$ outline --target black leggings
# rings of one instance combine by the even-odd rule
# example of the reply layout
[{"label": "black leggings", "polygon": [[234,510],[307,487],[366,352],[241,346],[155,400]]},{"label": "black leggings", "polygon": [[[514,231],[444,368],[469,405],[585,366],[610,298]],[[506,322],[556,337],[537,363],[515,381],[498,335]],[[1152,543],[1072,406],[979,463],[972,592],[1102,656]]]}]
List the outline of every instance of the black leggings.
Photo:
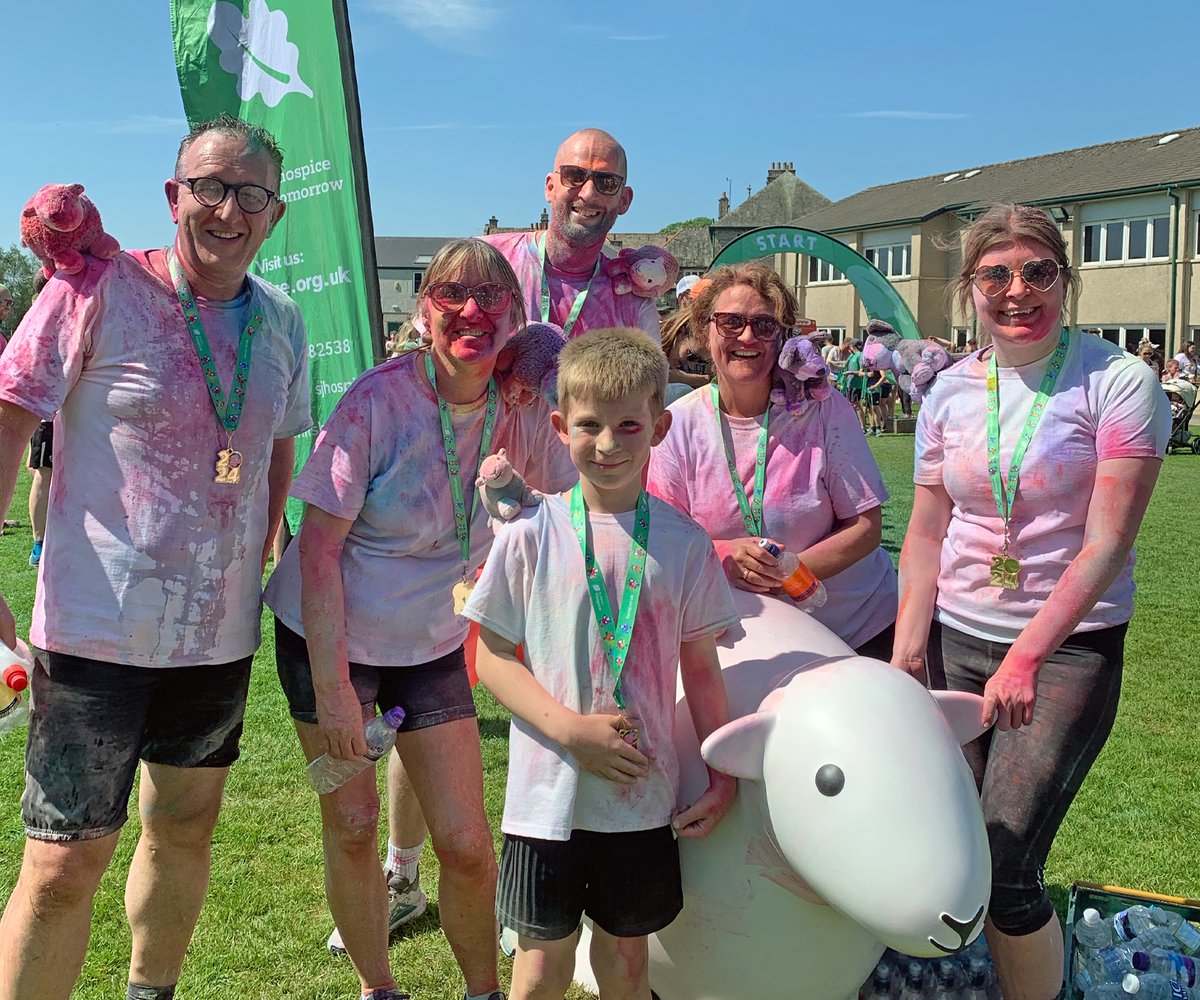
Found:
[{"label": "black leggings", "polygon": [[[993,728],[962,748],[979,787],[992,857],[992,893],[988,914],[998,930],[1013,937],[1030,934],[1044,927],[1055,913],[1043,882],[1044,866],[1060,824],[1113,727],[1120,692],[1126,623],[1100,630],[1072,634],[1046,661],[1039,672],[1033,724],[1004,732]],[[930,687],[982,694],[987,680],[997,670],[1010,646],[973,637],[935,621],[931,627],[927,658]]]}]

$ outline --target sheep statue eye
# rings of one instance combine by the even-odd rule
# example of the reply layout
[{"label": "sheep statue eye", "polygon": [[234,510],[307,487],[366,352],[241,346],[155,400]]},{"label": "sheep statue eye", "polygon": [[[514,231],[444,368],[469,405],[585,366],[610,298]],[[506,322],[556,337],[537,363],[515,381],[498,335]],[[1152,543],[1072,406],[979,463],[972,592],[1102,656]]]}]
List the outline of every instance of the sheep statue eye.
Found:
[{"label": "sheep statue eye", "polygon": [[815,781],[818,791],[823,795],[831,797],[838,795],[845,785],[845,775],[841,768],[834,764],[825,764],[817,770]]}]

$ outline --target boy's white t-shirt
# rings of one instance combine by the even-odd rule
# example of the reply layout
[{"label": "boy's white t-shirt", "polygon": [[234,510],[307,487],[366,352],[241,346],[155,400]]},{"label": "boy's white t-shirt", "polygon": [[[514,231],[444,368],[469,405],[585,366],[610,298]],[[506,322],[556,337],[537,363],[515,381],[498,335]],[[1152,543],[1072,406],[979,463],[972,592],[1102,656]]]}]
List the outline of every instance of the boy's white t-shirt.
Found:
[{"label": "boy's white t-shirt", "polygon": [[[651,760],[648,775],[627,786],[586,773],[566,749],[514,716],[510,730],[510,755],[503,829],[506,834],[558,841],[568,840],[573,829],[607,832],[628,832],[658,828],[670,822],[676,800],[679,771],[673,741],[679,645],[725,629],[740,620],[709,536],[697,523],[651,495],[648,553],[632,641],[621,679],[626,715],[640,721],[639,749]],[[620,714],[613,696],[614,684],[585,581],[584,559],[565,500],[556,496],[504,526],[463,615],[511,642],[524,643],[526,666],[551,697],[576,713]],[[621,591],[625,585],[635,511],[617,515],[588,512],[589,539],[615,615],[619,614]]]}]

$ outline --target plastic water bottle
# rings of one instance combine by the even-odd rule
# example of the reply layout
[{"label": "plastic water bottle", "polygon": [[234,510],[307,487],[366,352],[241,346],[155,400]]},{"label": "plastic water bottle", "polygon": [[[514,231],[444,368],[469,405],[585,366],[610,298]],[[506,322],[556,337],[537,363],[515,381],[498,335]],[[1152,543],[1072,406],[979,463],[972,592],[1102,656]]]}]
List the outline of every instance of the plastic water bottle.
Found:
[{"label": "plastic water bottle", "polygon": [[989,968],[985,960],[978,957],[970,958],[967,968],[967,979],[966,984],[961,993],[961,1000],[987,1000],[988,996],[989,976]]},{"label": "plastic water bottle", "polygon": [[28,712],[28,698],[22,694],[27,688],[32,664],[29,658],[21,652],[10,649],[4,644],[0,642],[0,736],[17,727],[27,720]]},{"label": "plastic water bottle", "polygon": [[1200,951],[1200,931],[1176,912],[1155,906],[1151,906],[1149,911],[1155,926],[1166,928],[1171,932],[1178,941],[1182,952],[1189,955],[1194,955]]},{"label": "plastic water bottle", "polygon": [[934,1000],[959,1000],[958,982],[959,978],[959,968],[958,963],[950,959],[940,959],[936,966],[936,975],[933,996]]},{"label": "plastic water bottle", "polygon": [[1128,942],[1156,925],[1149,907],[1137,904],[1117,912],[1111,919],[1113,929],[1117,939]]},{"label": "plastic water bottle", "polygon": [[899,995],[899,1000],[921,1000],[924,993],[925,968],[921,962],[914,960],[909,962],[904,971],[904,980]]},{"label": "plastic water bottle", "polygon": [[782,550],[768,539],[761,539],[758,545],[779,560],[779,568],[786,575],[781,587],[799,607],[816,609],[824,606],[827,600],[827,592],[822,582],[816,578],[795,553]]},{"label": "plastic water bottle", "polygon": [[1105,983],[1094,986],[1085,992],[1083,1000],[1129,1000],[1129,996],[1121,983]]},{"label": "plastic water bottle", "polygon": [[1200,980],[1200,969],[1193,958],[1177,953],[1156,947],[1149,952],[1135,952],[1131,959],[1134,971],[1140,974],[1147,972],[1158,974],[1175,981],[1190,989],[1195,988]]},{"label": "plastic water bottle", "polygon": [[1084,949],[1097,950],[1113,945],[1113,929],[1111,924],[1103,918],[1096,908],[1088,908],[1084,910],[1082,919],[1075,922],[1074,929],[1074,936],[1078,944]]},{"label": "plastic water bottle", "polygon": [[397,706],[381,716],[377,716],[365,726],[367,750],[362,756],[348,759],[336,759],[325,753],[308,764],[307,775],[310,784],[318,794],[328,794],[385,756],[395,744],[397,730],[403,722],[405,715],[404,708]]},{"label": "plastic water bottle", "polygon": [[1136,996],[1141,1000],[1191,1000],[1193,994],[1185,987],[1168,979],[1164,976],[1152,973],[1138,974],[1130,973],[1124,979],[1122,984],[1125,992]]},{"label": "plastic water bottle", "polygon": [[876,966],[871,978],[862,994],[862,1000],[891,1000],[892,995],[891,986],[893,975],[895,970],[891,963],[882,959]]}]

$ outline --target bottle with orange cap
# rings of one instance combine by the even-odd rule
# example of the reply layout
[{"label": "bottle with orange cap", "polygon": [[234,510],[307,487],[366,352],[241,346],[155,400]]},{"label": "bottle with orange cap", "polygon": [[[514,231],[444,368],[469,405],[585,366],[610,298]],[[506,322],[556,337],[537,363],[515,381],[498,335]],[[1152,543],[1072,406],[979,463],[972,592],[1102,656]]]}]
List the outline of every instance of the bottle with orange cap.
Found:
[{"label": "bottle with orange cap", "polygon": [[24,722],[28,714],[28,698],[22,694],[28,688],[29,676],[32,665],[28,657],[8,648],[6,644],[0,642],[0,736]]}]

